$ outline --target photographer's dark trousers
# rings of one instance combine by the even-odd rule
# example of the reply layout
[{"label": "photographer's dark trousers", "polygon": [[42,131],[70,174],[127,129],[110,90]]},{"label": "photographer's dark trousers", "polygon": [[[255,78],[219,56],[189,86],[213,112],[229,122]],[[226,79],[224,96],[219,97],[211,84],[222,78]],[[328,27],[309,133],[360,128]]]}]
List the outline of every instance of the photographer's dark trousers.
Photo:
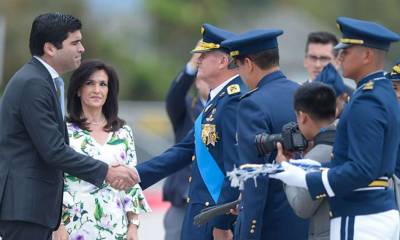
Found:
[{"label": "photographer's dark trousers", "polygon": [[0,221],[0,235],[2,238],[2,240],[22,240],[26,239],[43,240],[51,240],[51,236],[53,230],[45,226],[33,223],[21,221]]}]

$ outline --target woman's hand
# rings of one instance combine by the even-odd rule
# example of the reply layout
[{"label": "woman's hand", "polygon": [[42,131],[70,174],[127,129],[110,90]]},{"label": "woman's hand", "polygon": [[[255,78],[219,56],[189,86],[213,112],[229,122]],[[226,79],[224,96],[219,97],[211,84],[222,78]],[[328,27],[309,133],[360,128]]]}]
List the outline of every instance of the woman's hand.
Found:
[{"label": "woman's hand", "polygon": [[140,239],[138,237],[138,228],[137,226],[133,224],[129,224],[128,227],[127,236],[127,240],[136,240]]},{"label": "woman's hand", "polygon": [[62,223],[57,230],[52,233],[52,240],[67,240],[69,239],[69,235],[64,225]]}]

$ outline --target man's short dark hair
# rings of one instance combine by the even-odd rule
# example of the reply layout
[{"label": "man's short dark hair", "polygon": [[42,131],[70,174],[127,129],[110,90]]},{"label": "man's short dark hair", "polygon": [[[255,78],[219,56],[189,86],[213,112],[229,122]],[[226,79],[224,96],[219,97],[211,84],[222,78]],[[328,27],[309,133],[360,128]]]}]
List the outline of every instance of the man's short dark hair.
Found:
[{"label": "man's short dark hair", "polygon": [[68,115],[67,121],[76,124],[80,129],[89,130],[87,120],[83,116],[81,100],[78,94],[79,89],[82,87],[92,74],[100,70],[104,70],[108,77],[108,93],[106,101],[103,106],[102,111],[104,113],[107,123],[104,129],[105,131],[112,132],[118,131],[126,122],[118,117],[118,103],[119,81],[118,76],[114,68],[99,60],[94,59],[83,61],[79,68],[74,71],[71,77],[67,95],[67,109]]},{"label": "man's short dark hair", "polygon": [[294,97],[294,107],[296,112],[302,111],[303,112],[309,114],[312,119],[316,121],[332,121],[335,119],[336,103],[336,98],[334,90],[328,85],[318,82],[311,82],[303,85],[296,90]]},{"label": "man's short dark hair", "polygon": [[237,57],[237,61],[238,60],[243,63],[244,58],[248,58],[252,60],[260,69],[268,69],[272,67],[279,66],[279,50],[278,48],[274,48],[272,49],[268,49],[264,51],[253,54],[242,56]]},{"label": "man's short dark hair", "polygon": [[46,42],[52,43],[56,48],[61,49],[62,47],[62,43],[68,36],[68,34],[76,31],[81,29],[82,26],[80,20],[70,15],[65,14],[61,13],[48,13],[37,16],[32,24],[30,36],[29,45],[30,51],[32,55],[41,56],[44,54],[43,47]]},{"label": "man's short dark hair", "polygon": [[[316,44],[331,44],[334,46],[336,46],[338,44],[338,40],[336,36],[332,33],[323,31],[320,31],[316,32],[311,32],[308,36],[306,44],[305,52],[307,53],[308,52],[309,44],[313,43]],[[336,57],[339,51],[333,50],[333,53]]]}]

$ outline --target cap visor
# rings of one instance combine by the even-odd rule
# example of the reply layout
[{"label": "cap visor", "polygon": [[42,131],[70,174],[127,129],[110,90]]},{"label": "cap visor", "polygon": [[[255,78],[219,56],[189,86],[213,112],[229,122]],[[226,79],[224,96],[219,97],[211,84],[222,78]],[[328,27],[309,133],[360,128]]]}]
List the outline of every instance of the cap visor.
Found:
[{"label": "cap visor", "polygon": [[190,51],[192,52],[189,52],[193,54],[194,53],[201,53],[208,52],[212,50],[215,50],[213,49],[208,49],[200,48],[196,48]]},{"label": "cap visor", "polygon": [[334,47],[334,50],[338,50],[348,48],[352,45],[351,44],[339,43]]}]

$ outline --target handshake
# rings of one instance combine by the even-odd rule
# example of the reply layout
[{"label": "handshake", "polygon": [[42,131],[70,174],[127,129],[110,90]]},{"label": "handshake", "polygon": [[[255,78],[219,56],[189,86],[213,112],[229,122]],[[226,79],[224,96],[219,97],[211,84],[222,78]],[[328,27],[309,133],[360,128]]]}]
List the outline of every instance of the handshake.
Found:
[{"label": "handshake", "polygon": [[114,165],[109,165],[107,173],[106,178],[105,177],[106,182],[110,184],[110,186],[118,190],[127,190],[131,187],[140,182],[140,178],[138,173],[135,168],[130,167],[126,165],[120,164],[112,164]]}]

